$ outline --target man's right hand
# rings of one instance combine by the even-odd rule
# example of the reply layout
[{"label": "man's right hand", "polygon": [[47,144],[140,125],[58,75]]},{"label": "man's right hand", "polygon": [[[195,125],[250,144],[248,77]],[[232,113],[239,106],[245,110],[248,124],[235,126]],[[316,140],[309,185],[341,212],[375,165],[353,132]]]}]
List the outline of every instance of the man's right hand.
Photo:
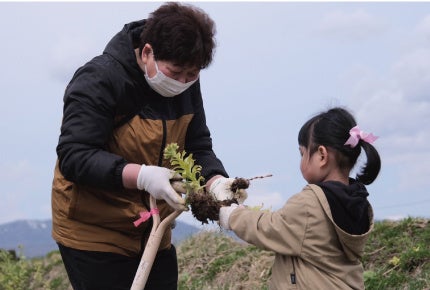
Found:
[{"label": "man's right hand", "polygon": [[[171,181],[180,178],[174,171],[163,167],[148,165],[142,165],[139,172],[137,179],[137,188],[140,190],[145,190],[156,199],[159,200],[161,199],[166,201],[173,209],[184,211],[188,209],[185,205],[185,200],[179,195],[185,192],[178,192],[171,186]],[[176,189],[181,188],[180,186],[175,186]]]}]

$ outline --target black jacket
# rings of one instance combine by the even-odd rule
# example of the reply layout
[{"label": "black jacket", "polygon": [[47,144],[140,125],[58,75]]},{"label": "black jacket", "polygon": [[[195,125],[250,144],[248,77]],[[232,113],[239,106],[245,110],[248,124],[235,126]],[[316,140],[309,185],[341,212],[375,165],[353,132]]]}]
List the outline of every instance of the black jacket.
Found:
[{"label": "black jacket", "polygon": [[[202,166],[203,176],[207,179],[217,174],[228,175],[212,150],[212,143],[206,123],[199,81],[181,95],[171,98],[164,98],[151,89],[145,80],[143,72],[138,65],[134,50],[137,46],[137,40],[144,27],[145,19],[127,24],[107,45],[102,55],[96,57],[77,70],[66,89],[64,97],[64,114],[57,151],[60,169],[65,178],[75,183],[110,189],[122,188],[121,172],[124,166],[129,162],[139,163],[139,160],[126,159],[122,156],[109,152],[106,148],[114,130],[138,114],[143,118],[165,121],[177,119],[186,114],[192,114],[193,118],[186,129],[186,135],[184,149],[189,153],[193,153],[196,163]],[[161,144],[155,165],[161,165],[162,154],[165,144]]]},{"label": "black jacket", "polygon": [[[133,222],[138,219],[141,212],[149,211],[149,194],[141,191],[123,188],[121,173],[127,162],[168,167],[170,161],[163,159],[164,146],[175,141],[180,149],[192,154],[197,164],[202,165],[202,175],[207,179],[217,174],[228,175],[212,150],[212,143],[206,123],[199,83],[194,84],[182,94],[168,99],[158,94],[149,87],[137,63],[134,51],[136,40],[143,28],[145,21],[137,21],[129,24],[110,41],[102,55],[96,57],[77,70],[65,92],[64,101],[64,116],[57,150],[58,160],[55,170],[52,190],[53,238],[62,245],[80,250],[111,252],[131,256],[140,255],[150,232],[150,221],[143,223],[138,227],[133,227]],[[156,201],[162,220],[174,210],[163,201]],[[169,248],[171,240],[171,230],[169,226],[164,233],[160,243],[160,249]]]}]

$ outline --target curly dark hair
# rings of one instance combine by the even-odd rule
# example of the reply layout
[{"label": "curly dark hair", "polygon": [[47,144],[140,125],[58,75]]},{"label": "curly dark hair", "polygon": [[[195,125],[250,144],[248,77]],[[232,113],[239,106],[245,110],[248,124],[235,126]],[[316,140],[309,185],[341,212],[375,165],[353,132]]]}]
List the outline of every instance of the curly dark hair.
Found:
[{"label": "curly dark hair", "polygon": [[139,48],[141,54],[143,48],[147,43],[152,46],[155,59],[158,60],[170,61],[179,66],[195,66],[201,69],[207,68],[212,61],[216,43],[214,38],[216,30],[214,21],[201,9],[191,5],[187,5],[174,2],[168,2],[160,7],[149,15],[144,28],[140,36],[140,41]]}]

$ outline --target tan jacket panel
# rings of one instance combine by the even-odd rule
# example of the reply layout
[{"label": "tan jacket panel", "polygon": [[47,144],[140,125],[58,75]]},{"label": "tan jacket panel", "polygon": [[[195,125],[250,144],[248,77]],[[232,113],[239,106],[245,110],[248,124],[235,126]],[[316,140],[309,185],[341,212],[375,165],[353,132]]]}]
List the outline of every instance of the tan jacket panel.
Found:
[{"label": "tan jacket panel", "polygon": [[[139,218],[139,212],[148,211],[149,197],[147,193],[134,190],[107,191],[78,185],[65,179],[61,173],[57,162],[54,174],[52,194],[53,228],[53,236],[56,241],[66,246],[83,250],[112,252],[132,256],[138,255],[141,250],[141,239],[147,240],[147,236],[143,237],[147,222],[135,228],[133,222]],[[162,122],[158,120],[145,120],[137,116],[115,131],[109,144],[107,150],[112,153],[122,156],[130,162],[140,164],[157,165],[161,151],[163,134]],[[193,115],[187,115],[175,120],[167,120],[166,143],[177,142],[182,151],[184,147],[186,131]],[[162,220],[174,210],[163,201],[156,201]],[[170,247],[171,239],[171,229],[169,228],[163,236],[160,246],[160,250]],[[163,160],[162,166],[170,167],[168,160]]]}]

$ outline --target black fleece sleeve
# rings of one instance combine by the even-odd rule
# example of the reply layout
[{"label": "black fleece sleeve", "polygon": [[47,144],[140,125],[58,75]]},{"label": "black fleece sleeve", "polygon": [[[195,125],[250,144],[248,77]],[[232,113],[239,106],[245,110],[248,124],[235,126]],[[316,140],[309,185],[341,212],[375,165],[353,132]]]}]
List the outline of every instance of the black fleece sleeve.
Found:
[{"label": "black fleece sleeve", "polygon": [[127,162],[121,157],[108,152],[104,148],[113,131],[116,102],[114,96],[115,92],[109,77],[109,72],[93,60],[77,71],[65,91],[64,101],[63,118],[57,152],[61,171],[65,178],[78,184],[88,185],[110,190],[122,188],[122,170]]}]

